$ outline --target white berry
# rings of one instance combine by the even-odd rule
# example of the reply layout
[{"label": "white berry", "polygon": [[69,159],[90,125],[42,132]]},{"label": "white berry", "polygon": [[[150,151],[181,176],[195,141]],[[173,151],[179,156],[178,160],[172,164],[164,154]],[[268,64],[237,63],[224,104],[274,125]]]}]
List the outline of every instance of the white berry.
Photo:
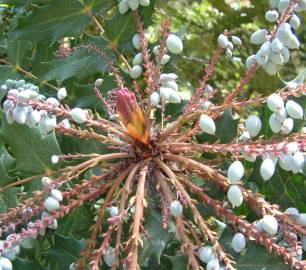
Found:
[{"label": "white berry", "polygon": [[260,173],[262,177],[265,181],[270,179],[273,175],[275,171],[275,166],[273,160],[270,158],[266,158],[262,163],[260,167]]},{"label": "white berry", "polygon": [[3,257],[0,257],[0,266],[2,269],[3,270],[12,270],[13,268],[11,261],[7,258]]},{"label": "white berry", "polygon": [[157,106],[160,102],[160,96],[158,92],[153,92],[150,97],[150,101],[153,106]]},{"label": "white berry", "polygon": [[104,260],[106,264],[110,267],[112,267],[115,261],[115,250],[114,248],[110,246],[106,251],[103,257]]},{"label": "white berry", "polygon": [[284,107],[284,102],[282,98],[277,94],[273,94],[268,97],[267,102],[268,107],[271,111],[276,112]]},{"label": "white berry", "polygon": [[181,216],[183,209],[182,205],[181,204],[178,200],[173,201],[170,205],[170,210],[171,214],[175,217],[177,217]]},{"label": "white berry", "polygon": [[214,258],[215,259],[210,260],[207,265],[206,268],[206,270],[220,270],[220,264],[218,259]]},{"label": "white berry", "polygon": [[166,42],[167,47],[169,51],[175,54],[180,54],[183,50],[183,44],[181,39],[177,36],[173,34],[170,34],[167,39]]},{"label": "white berry", "polygon": [[60,204],[59,204],[58,200],[57,200],[52,197],[49,197],[45,200],[44,204],[47,210],[51,211],[54,210],[58,210],[60,208]]},{"label": "white berry", "polygon": [[142,74],[143,70],[142,66],[138,65],[134,65],[136,66],[133,66],[130,72],[130,74],[131,78],[135,79],[139,78]]},{"label": "white berry", "polygon": [[230,202],[233,206],[233,207],[240,206],[243,202],[243,195],[239,187],[240,186],[234,185],[230,187],[227,193],[227,197]]},{"label": "white berry", "polygon": [[71,110],[71,116],[74,121],[78,123],[83,123],[85,122],[87,117],[86,113],[83,109],[79,108],[75,108]]},{"label": "white berry", "polygon": [[246,240],[245,236],[241,233],[236,233],[233,238],[232,241],[232,246],[234,250],[238,253],[239,253],[245,248],[246,244]]},{"label": "white berry", "polygon": [[207,263],[215,257],[214,253],[213,248],[212,246],[204,246],[206,247],[201,247],[199,250],[199,257],[202,262]]},{"label": "white berry", "polygon": [[231,184],[235,184],[239,182],[242,178],[244,174],[244,168],[241,162],[239,161],[234,161],[230,166],[228,170],[228,177],[230,181]]},{"label": "white berry", "polygon": [[61,191],[57,189],[52,189],[51,192],[51,196],[59,202],[60,202],[64,199],[63,198]]},{"label": "white berry", "polygon": [[67,91],[65,87],[61,88],[60,88],[57,93],[57,97],[60,101],[61,100],[65,99],[67,95]]},{"label": "white berry", "polygon": [[262,225],[261,223],[263,230],[272,235],[275,235],[277,233],[278,227],[278,223],[274,216],[269,215],[265,215],[262,220]]},{"label": "white berry", "polygon": [[119,212],[119,211],[118,207],[114,206],[112,206],[109,208],[109,212],[112,218],[113,217],[118,216]]},{"label": "white berry", "polygon": [[287,102],[285,107],[287,112],[289,116],[295,119],[303,119],[303,108],[296,102],[292,100],[287,101]]},{"label": "white berry", "polygon": [[206,115],[202,114],[204,115],[201,115],[199,123],[200,128],[206,133],[211,134],[209,135],[214,135],[216,131],[216,127],[214,121],[210,116]]},{"label": "white berry", "polygon": [[256,137],[259,133],[261,129],[262,125],[261,121],[259,117],[255,115],[252,115],[248,117],[246,121],[246,128],[249,133],[252,137]]}]

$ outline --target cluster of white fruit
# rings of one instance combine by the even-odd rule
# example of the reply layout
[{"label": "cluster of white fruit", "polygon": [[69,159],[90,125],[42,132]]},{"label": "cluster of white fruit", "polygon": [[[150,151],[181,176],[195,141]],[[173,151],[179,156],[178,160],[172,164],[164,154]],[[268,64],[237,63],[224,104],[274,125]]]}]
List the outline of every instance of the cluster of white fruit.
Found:
[{"label": "cluster of white fruit", "polygon": [[119,12],[122,14],[124,14],[128,12],[130,8],[133,11],[137,10],[139,7],[140,6],[149,6],[150,4],[150,0],[119,0]]},{"label": "cluster of white fruit", "polygon": [[[31,128],[39,127],[40,131],[45,135],[53,131],[57,124],[56,116],[43,110],[34,109],[32,106],[26,105],[30,102],[43,102],[51,107],[56,108],[60,106],[60,101],[67,97],[67,92],[65,88],[60,88],[57,93],[57,98],[53,97],[46,98],[44,95],[40,94],[38,86],[28,83],[23,80],[14,80],[8,79],[1,87],[1,91],[6,91],[8,96],[15,97],[18,103],[8,99],[3,104],[3,109],[6,115],[7,122],[11,124],[15,121],[19,124],[24,125],[24,124]],[[87,115],[86,111],[80,108],[75,108],[71,110],[71,118],[77,123],[83,123],[87,120]],[[64,119],[60,122],[65,128],[70,128],[70,123],[68,119]]]},{"label": "cluster of white fruit", "polygon": [[221,270],[225,269],[225,267],[220,265],[220,263],[216,255],[212,246],[206,245],[208,246],[201,247],[198,252],[199,259],[204,263],[206,264],[206,269],[209,270]]},{"label": "cluster of white fruit", "polygon": [[[10,249],[5,249],[4,246],[4,241],[0,241],[0,269],[3,270],[12,270],[13,268],[12,263],[11,261],[15,259],[18,254],[19,256],[20,251],[20,247],[21,246],[17,245]],[[13,259],[10,259],[11,258]]]},{"label": "cluster of white fruit", "polygon": [[[300,18],[296,14],[292,14],[289,23],[285,22],[280,25],[275,35],[272,36],[268,34],[268,30],[264,29],[259,29],[252,34],[250,39],[251,43],[261,46],[257,53],[248,57],[246,61],[246,66],[248,70],[253,64],[257,64],[265,69],[268,74],[275,75],[279,70],[281,66],[289,61],[290,57],[290,49],[297,49],[300,47],[300,43],[293,31],[299,28],[300,24]],[[279,13],[283,12],[290,6],[290,0],[270,0],[270,5],[272,9],[266,12],[265,17],[268,22],[276,22],[280,17]],[[305,0],[300,0],[296,6],[295,11],[301,11],[306,10]]]},{"label": "cluster of white fruit", "polygon": [[242,46],[242,43],[240,38],[236,36],[231,36],[231,42],[225,34],[220,34],[218,38],[218,42],[219,46],[225,49],[226,49],[226,53],[227,57],[231,58],[233,55],[234,45],[238,46],[238,47]]},{"label": "cluster of white fruit", "polygon": [[[173,73],[169,74],[162,74],[160,80],[161,85],[160,89],[153,92],[150,97],[150,101],[152,106],[159,106],[161,99],[170,103],[181,103],[181,97],[178,91],[178,86],[176,82],[177,75]],[[180,54],[183,50],[183,43],[181,39],[177,36],[171,33],[167,38],[166,42],[167,50],[174,54]],[[143,62],[143,56],[141,52],[140,52],[135,55],[133,62],[133,66],[131,69],[130,74],[131,78],[136,79],[142,75],[143,71],[143,67],[141,66]],[[141,48],[140,35],[136,33],[133,37],[132,42],[135,49],[140,50]],[[164,65],[168,63],[171,57],[167,53],[161,57],[161,64]],[[159,51],[160,46],[154,46],[153,51],[154,55],[157,56]]]}]

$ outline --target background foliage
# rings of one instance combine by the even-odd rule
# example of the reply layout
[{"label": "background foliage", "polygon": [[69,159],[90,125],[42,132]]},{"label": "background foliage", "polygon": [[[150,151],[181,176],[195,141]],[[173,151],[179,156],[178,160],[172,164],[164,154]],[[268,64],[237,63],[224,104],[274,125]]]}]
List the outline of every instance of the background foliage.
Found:
[{"label": "background foliage", "polygon": [[[102,91],[106,92],[116,87],[114,81],[106,73],[106,64],[98,56],[81,49],[73,52],[65,58],[59,58],[56,53],[59,47],[59,40],[68,36],[71,47],[86,43],[93,43],[107,51],[121,67],[127,82],[131,83],[128,73],[120,58],[120,54],[124,54],[130,63],[135,53],[131,41],[136,30],[132,14],[119,15],[116,8],[117,0],[8,0],[0,2],[1,21],[0,28],[0,85],[8,78],[15,79],[25,77],[39,85],[42,93],[56,97],[56,91],[49,85],[64,86],[68,89],[68,97],[66,101],[69,105],[92,109],[101,114],[106,113],[91,89],[96,78],[103,77]],[[223,58],[218,65],[216,73],[210,84],[220,90],[215,99],[220,99],[231,89],[243,73],[246,56],[255,53],[256,48],[248,43],[249,36],[254,29],[268,25],[263,16],[268,7],[268,0],[246,1],[236,1],[212,0],[202,1],[172,0],[155,2],[151,0],[151,6],[142,10],[142,17],[148,29],[152,48],[157,40],[160,23],[165,15],[172,17],[172,31],[177,32],[184,36],[185,47],[183,56],[178,56],[165,67],[167,71],[175,71],[179,76],[179,83],[186,98],[192,93],[203,71],[203,67],[216,47],[217,36],[226,29],[242,37],[245,46],[235,51],[233,60]],[[32,191],[40,186],[39,174],[45,171],[54,169],[50,164],[51,155],[61,153],[76,153],[103,152],[108,151],[94,142],[81,142],[77,139],[66,138],[53,134],[43,137],[38,129],[31,129],[15,124],[9,127],[5,121],[1,121],[0,138],[0,187],[26,177],[37,175],[37,180],[28,185],[9,189],[0,194],[0,211],[4,211],[8,208],[14,206],[20,198],[30,195]],[[36,269],[66,270],[71,262],[75,261],[90,227],[94,211],[91,205],[86,205],[62,220],[56,233],[49,231],[45,240],[41,239],[36,244],[38,248],[33,251],[23,251],[23,259],[17,259],[14,263],[15,270]],[[177,245],[174,228],[168,231],[161,230],[161,216],[154,210],[150,210],[145,226],[153,240],[146,242],[140,257],[143,262],[143,269],[186,269],[187,259],[177,253]],[[254,165],[246,162],[244,166],[253,169],[247,180],[248,187],[262,192],[268,200],[279,204],[284,208],[291,206],[297,207],[302,212],[306,211],[305,193],[305,179],[303,175],[288,176],[284,171],[279,170],[268,183],[263,183],[258,173],[260,161]],[[281,261],[268,254],[261,248],[249,243],[247,248],[248,252],[238,259],[238,269],[288,269]],[[281,80],[273,78],[260,71],[252,80],[244,93],[245,97],[271,93],[281,85]],[[302,46],[301,50],[294,53],[289,65],[281,71],[280,76],[287,81],[292,79],[302,70],[305,59],[306,23],[298,31]],[[238,121],[230,110],[216,124],[224,130],[235,130],[229,127],[237,127]],[[237,134],[219,133],[215,138],[200,136],[198,141],[215,140],[230,142]],[[98,17],[105,31],[103,36],[92,22],[92,16]],[[232,233],[227,228],[222,237],[225,246],[229,246]],[[255,219],[245,205],[235,211]],[[268,111],[260,111],[266,126],[269,117]],[[171,105],[167,110],[169,114],[181,109]],[[148,209],[155,209],[155,200],[153,196]],[[209,209],[202,209],[204,213],[209,213]],[[304,104],[306,100],[298,100]]]}]

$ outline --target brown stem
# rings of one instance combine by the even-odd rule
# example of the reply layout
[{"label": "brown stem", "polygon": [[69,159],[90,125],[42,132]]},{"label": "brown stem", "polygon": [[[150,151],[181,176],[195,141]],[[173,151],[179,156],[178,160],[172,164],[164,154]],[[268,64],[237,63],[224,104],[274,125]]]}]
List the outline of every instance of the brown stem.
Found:
[{"label": "brown stem", "polygon": [[140,232],[141,219],[143,218],[144,204],[144,195],[145,183],[148,170],[148,166],[146,165],[141,169],[137,187],[136,198],[135,209],[134,220],[132,230],[132,234],[128,242],[128,245],[131,245],[130,252],[129,250],[128,258],[130,261],[127,270],[134,270],[138,269],[138,248],[139,242],[142,243],[142,241],[139,234]]}]

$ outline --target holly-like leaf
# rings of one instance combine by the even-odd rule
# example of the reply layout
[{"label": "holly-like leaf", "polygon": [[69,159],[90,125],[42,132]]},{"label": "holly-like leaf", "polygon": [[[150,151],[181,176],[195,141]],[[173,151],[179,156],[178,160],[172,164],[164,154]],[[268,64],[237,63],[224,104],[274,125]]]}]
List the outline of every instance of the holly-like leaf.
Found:
[{"label": "holly-like leaf", "polygon": [[78,259],[80,251],[82,247],[81,243],[74,238],[72,237],[66,237],[58,233],[55,233],[53,238],[48,240],[50,241],[51,247],[47,250],[45,254],[49,263],[50,267],[50,269],[55,270],[65,270],[69,269],[70,264],[74,262]]},{"label": "holly-like leaf", "polygon": [[235,119],[233,118],[232,109],[227,109],[223,114],[216,122],[216,136],[220,141],[220,143],[228,143],[232,141],[237,135],[237,128],[239,120],[240,119]]},{"label": "holly-like leaf", "polygon": [[3,212],[5,212],[7,209],[15,207],[17,204],[17,198],[16,194],[19,189],[20,188],[10,188],[5,191],[6,192],[0,193],[0,213]]},{"label": "holly-like leaf", "polygon": [[0,186],[4,186],[10,183],[14,178],[10,175],[10,171],[15,167],[16,161],[8,152],[5,147],[2,146],[0,149]]},{"label": "holly-like leaf", "polygon": [[16,260],[13,261],[13,269],[16,270],[24,270],[28,269],[35,270],[45,270],[48,268],[43,267],[36,262],[34,262],[17,257]]},{"label": "holly-like leaf", "polygon": [[10,148],[10,152],[12,156],[16,159],[16,166],[14,170],[19,172],[30,173],[38,174],[46,171],[52,169],[51,161],[51,156],[60,154],[60,150],[54,133],[50,133],[48,136],[43,136],[38,128],[32,129],[24,125],[20,125],[16,123],[9,125],[6,120],[4,114],[2,114],[2,123],[0,131],[0,136],[3,140],[6,145]]},{"label": "holly-like leaf", "polygon": [[91,13],[97,11],[105,13],[107,9],[112,7],[114,1],[110,1],[106,0],[102,1],[90,0],[85,1],[65,0],[64,5],[62,0],[55,0],[50,3],[48,3],[43,6],[37,6],[29,15],[19,18],[18,26],[9,33],[9,40],[15,40],[26,39],[35,42],[41,41],[47,39],[54,42],[63,37],[68,36],[77,36],[83,31],[84,27],[91,22]]}]

